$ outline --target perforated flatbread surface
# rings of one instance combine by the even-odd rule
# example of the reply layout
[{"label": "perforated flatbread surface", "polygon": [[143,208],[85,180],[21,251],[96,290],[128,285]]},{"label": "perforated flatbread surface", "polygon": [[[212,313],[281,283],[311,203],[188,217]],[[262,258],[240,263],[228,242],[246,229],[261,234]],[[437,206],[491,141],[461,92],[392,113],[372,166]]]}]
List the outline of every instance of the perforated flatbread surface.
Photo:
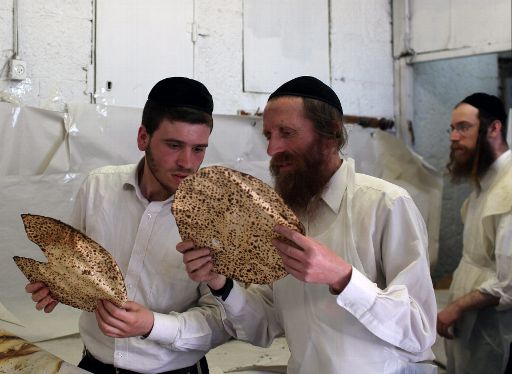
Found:
[{"label": "perforated flatbread surface", "polygon": [[60,302],[82,310],[94,311],[98,299],[108,300],[120,307],[127,301],[127,294],[122,274],[112,255],[97,243],[69,225],[52,218],[38,215],[23,214],[22,218],[28,238],[40,247],[44,254],[48,259],[47,263],[39,262],[29,258],[14,256],[14,261],[30,282],[42,281],[47,285],[53,298]]},{"label": "perforated flatbread surface", "polygon": [[279,236],[273,229],[276,224],[281,224],[304,234],[304,228],[296,216],[271,187],[253,176],[220,166],[210,166],[202,169],[182,181],[176,193],[172,207],[172,212],[175,217],[182,240],[192,239],[197,246],[211,248],[214,255],[214,271],[227,277],[248,283],[268,284],[287,275],[275,247],[271,244],[271,239]]}]

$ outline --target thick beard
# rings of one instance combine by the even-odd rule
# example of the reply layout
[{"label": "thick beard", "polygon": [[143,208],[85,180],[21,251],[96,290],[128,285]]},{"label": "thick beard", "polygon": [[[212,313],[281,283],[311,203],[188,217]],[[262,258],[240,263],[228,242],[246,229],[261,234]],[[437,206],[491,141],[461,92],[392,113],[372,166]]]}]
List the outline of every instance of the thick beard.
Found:
[{"label": "thick beard", "polygon": [[462,182],[465,180],[469,180],[477,186],[477,188],[480,188],[480,181],[489,169],[494,161],[494,157],[491,144],[489,142],[485,137],[480,137],[476,147],[473,151],[465,148],[465,157],[461,160],[456,160],[453,148],[450,153],[450,159],[447,168],[451,177],[452,182],[457,184]]},{"label": "thick beard", "polygon": [[[325,188],[331,176],[327,171],[327,162],[321,149],[324,149],[322,139],[316,138],[305,152],[282,152],[273,156],[270,162],[270,171],[275,180],[275,189],[289,207],[297,213],[305,212],[310,201],[315,197],[320,195]],[[290,172],[280,172],[278,165],[282,162],[291,162],[292,162],[295,168]]]}]

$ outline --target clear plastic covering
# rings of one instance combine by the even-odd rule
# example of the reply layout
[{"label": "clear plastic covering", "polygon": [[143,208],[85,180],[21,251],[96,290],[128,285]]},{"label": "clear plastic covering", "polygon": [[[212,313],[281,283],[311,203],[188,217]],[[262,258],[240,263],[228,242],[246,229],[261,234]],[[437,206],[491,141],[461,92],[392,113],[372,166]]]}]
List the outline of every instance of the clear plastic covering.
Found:
[{"label": "clear plastic covering", "polygon": [[[0,216],[0,304],[0,326],[15,314],[18,324],[9,323],[9,330],[21,337],[33,341],[47,339],[77,332],[78,311],[61,306],[48,316],[36,311],[32,302],[23,289],[27,282],[12,260],[13,254],[35,258],[41,253],[26,237],[20,217],[21,213],[41,214],[67,221],[73,205],[74,197],[85,175],[92,169],[106,165],[135,163],[144,155],[137,148],[136,137],[143,109],[116,107],[106,94],[97,104],[71,104],[58,111],[22,106],[11,103],[0,102],[0,135],[2,142],[0,149],[0,190],[2,205]],[[356,160],[356,170],[387,179],[408,189],[427,222],[431,244],[429,249],[432,265],[437,257],[437,241],[441,195],[441,177],[393,136],[380,130],[349,127],[349,142],[343,154]],[[214,115],[214,125],[203,165],[220,164],[251,174],[270,184],[272,183],[268,167],[267,143],[262,133],[262,121],[260,117],[244,116]],[[61,108],[62,96],[57,89],[51,102],[54,108]],[[19,93],[29,86],[18,86]]]},{"label": "clear plastic covering", "polygon": [[109,107],[115,104],[115,99],[111,94],[111,93],[104,88],[100,88],[102,89],[96,91],[94,95],[95,100],[96,104],[96,112],[101,115],[105,117],[109,116],[108,115],[108,107]]},{"label": "clear plastic covering", "polygon": [[33,84],[30,78],[26,79],[8,87],[3,90],[0,90],[0,100],[5,102],[17,105],[23,105],[25,99],[32,89]]}]

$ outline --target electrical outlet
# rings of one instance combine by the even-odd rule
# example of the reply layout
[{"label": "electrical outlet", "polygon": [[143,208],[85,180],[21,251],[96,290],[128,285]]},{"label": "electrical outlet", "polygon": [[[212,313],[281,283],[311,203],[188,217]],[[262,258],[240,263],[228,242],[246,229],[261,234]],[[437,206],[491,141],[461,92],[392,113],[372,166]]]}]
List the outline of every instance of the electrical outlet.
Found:
[{"label": "electrical outlet", "polygon": [[23,80],[27,78],[26,63],[25,61],[17,59],[11,59],[9,62],[9,79],[14,80]]}]

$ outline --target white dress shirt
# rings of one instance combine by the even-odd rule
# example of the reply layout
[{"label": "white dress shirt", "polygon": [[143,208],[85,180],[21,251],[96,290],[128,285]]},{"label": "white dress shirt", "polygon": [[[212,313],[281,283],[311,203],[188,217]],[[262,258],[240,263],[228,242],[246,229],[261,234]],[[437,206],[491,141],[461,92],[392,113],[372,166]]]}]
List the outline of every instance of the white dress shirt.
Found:
[{"label": "white dress shirt", "polygon": [[225,324],[233,336],[263,346],[268,345],[275,337],[284,332],[291,352],[287,373],[436,373],[434,365],[420,362],[433,359],[431,348],[436,336],[436,303],[429,271],[426,227],[420,214],[406,190],[382,180],[354,172],[353,160],[347,159],[333,176],[321,198],[301,219],[308,235],[323,243],[354,266],[350,282],[340,295],[332,295],[326,285],[304,283],[289,275],[273,284],[273,288],[265,286],[252,286],[247,290],[235,284],[227,299],[222,303],[226,314]]},{"label": "white dress shirt", "polygon": [[[512,153],[509,149],[493,163],[481,181],[481,191],[474,190],[464,203],[461,212],[464,225],[462,258],[454,274],[450,290],[450,300],[455,300],[475,290],[498,297],[499,305],[495,308],[487,308],[477,311],[464,312],[463,318],[456,324],[456,339],[449,343],[449,364],[454,366],[454,372],[459,373],[470,371],[474,373],[503,372],[507,361],[509,347],[512,340]],[[480,367],[479,362],[485,363]]]},{"label": "white dress shirt", "polygon": [[144,340],[138,337],[114,339],[106,336],[99,330],[94,313],[82,312],[79,324],[81,336],[87,349],[100,361],[141,373],[157,373],[193,365],[211,348],[226,341],[229,337],[223,328],[219,308],[207,287],[190,280],[182,262],[182,256],[176,249],[176,244],[181,241],[171,209],[172,197],[164,201],[148,202],[142,195],[138,184],[137,165],[103,167],[91,172],[83,184],[77,196],[72,223],[77,228],[100,244],[114,256],[123,274],[129,299],[145,306],[154,313],[154,325],[150,335]]}]

